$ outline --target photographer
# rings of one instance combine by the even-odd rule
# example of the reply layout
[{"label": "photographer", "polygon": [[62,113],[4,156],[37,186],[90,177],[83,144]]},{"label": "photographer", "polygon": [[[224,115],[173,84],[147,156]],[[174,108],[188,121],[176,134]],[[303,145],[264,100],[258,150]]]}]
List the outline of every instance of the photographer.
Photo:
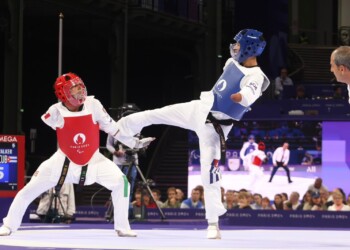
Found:
[{"label": "photographer", "polygon": [[106,147],[110,153],[112,153],[113,157],[113,161],[121,170],[126,176],[128,180],[130,183],[130,197],[133,197],[133,193],[137,174],[137,170],[135,164],[135,160],[139,159],[138,158],[138,154],[136,150],[132,150],[123,144],[113,138],[112,136],[108,135],[107,140]]},{"label": "photographer", "polygon": [[[107,150],[113,155],[113,161],[121,170],[125,174],[127,178],[130,183],[130,201],[132,200],[137,174],[136,164],[138,164],[138,155],[145,153],[145,149],[131,149],[117,140],[112,136],[108,135],[106,145]],[[117,114],[116,121],[126,116],[140,111],[140,110],[135,104],[131,103],[127,103],[117,108]],[[141,138],[143,136],[139,135],[135,137]]]}]

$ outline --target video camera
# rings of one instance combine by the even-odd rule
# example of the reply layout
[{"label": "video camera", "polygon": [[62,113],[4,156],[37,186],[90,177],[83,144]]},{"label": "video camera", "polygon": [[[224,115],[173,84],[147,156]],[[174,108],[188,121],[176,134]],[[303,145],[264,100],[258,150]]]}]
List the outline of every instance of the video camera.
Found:
[{"label": "video camera", "polygon": [[142,181],[138,181],[136,184],[136,187],[139,188],[143,189],[144,188],[147,186],[151,186],[152,187],[156,186],[156,184],[154,180],[150,179],[146,179],[146,182]]},{"label": "video camera", "polygon": [[132,103],[126,103],[121,106],[117,108],[117,120],[121,119],[121,118],[126,116],[140,111],[139,107],[136,104]]}]

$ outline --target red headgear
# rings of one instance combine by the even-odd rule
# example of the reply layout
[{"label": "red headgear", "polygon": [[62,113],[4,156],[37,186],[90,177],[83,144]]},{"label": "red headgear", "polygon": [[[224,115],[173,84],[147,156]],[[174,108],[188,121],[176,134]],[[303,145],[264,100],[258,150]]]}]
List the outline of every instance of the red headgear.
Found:
[{"label": "red headgear", "polygon": [[263,142],[259,142],[258,145],[258,149],[264,151],[265,149],[265,144]]},{"label": "red headgear", "polygon": [[[57,78],[54,85],[55,93],[55,94],[60,101],[64,103],[68,102],[71,106],[77,107],[83,104],[85,100],[87,95],[87,91],[85,86],[84,83],[80,77],[73,73],[69,73],[61,75]],[[81,92],[78,96],[74,95],[74,97],[71,93],[71,88],[78,85],[80,85],[82,88]]]}]

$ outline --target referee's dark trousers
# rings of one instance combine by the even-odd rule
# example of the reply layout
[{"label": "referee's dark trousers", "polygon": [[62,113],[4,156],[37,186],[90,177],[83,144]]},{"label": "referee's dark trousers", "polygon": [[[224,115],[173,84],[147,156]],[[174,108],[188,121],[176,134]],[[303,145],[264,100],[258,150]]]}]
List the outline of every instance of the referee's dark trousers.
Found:
[{"label": "referee's dark trousers", "polygon": [[287,165],[285,166],[283,166],[283,162],[276,162],[277,164],[277,166],[274,166],[271,174],[269,182],[272,182],[272,180],[278,169],[279,168],[281,167],[286,171],[288,179],[288,182],[291,183],[292,181],[290,177],[290,173],[289,169]]}]

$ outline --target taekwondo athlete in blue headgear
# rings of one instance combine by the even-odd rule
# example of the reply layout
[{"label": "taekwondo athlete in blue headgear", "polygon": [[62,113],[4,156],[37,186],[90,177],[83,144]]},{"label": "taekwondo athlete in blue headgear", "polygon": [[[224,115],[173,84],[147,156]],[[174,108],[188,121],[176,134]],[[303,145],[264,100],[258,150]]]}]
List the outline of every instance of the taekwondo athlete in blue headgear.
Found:
[{"label": "taekwondo athlete in blue headgear", "polygon": [[258,148],[258,144],[255,141],[255,136],[252,134],[248,136],[248,141],[244,142],[240,151],[240,157],[242,160],[242,164],[244,168],[245,171],[249,170],[250,161],[246,159],[248,158],[245,156],[252,152]]},{"label": "taekwondo athlete in blue headgear", "polygon": [[235,121],[239,121],[252,104],[259,98],[269,85],[269,81],[258,65],[257,58],[263,51],[266,44],[261,32],[251,29],[241,30],[235,37],[237,43],[230,48],[233,56],[226,61],[223,73],[210,91],[205,91],[201,93],[200,99],[184,103],[175,104],[156,109],[139,112],[122,118],[117,122],[119,129],[117,139],[130,147],[134,146],[128,143],[128,139],[137,134],[145,127],[154,124],[162,124],[180,127],[194,131],[199,139],[200,158],[201,170],[201,179],[204,189],[204,193],[206,216],[208,223],[207,239],[221,239],[218,223],[219,216],[223,215],[226,211],[221,200],[221,177],[219,161],[225,159],[225,141]]}]

